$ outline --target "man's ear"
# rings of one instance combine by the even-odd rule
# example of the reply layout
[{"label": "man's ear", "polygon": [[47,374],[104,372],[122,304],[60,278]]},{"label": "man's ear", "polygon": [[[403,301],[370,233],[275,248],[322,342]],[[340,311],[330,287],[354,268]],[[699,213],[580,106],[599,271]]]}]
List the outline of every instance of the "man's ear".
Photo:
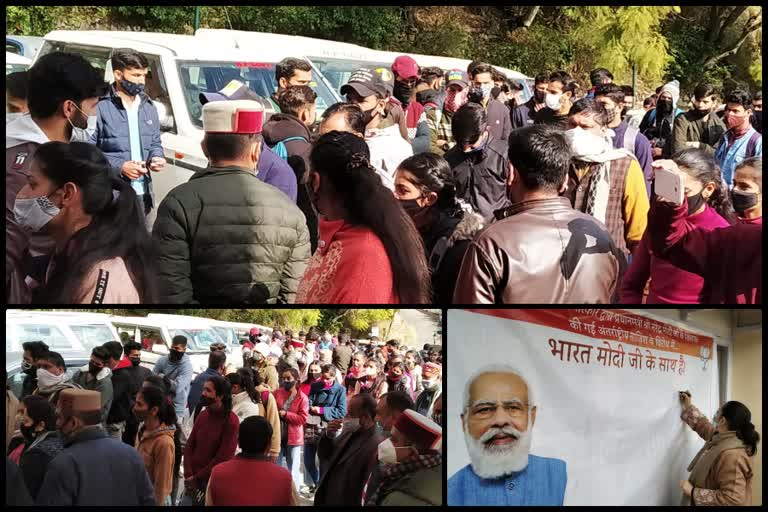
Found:
[{"label": "man's ear", "polygon": [[533,406],[531,410],[531,414],[530,418],[531,422],[531,427],[535,425],[536,416],[537,408],[536,406]]},{"label": "man's ear", "polygon": [[513,181],[517,178],[515,169],[512,163],[508,161],[508,171],[509,169],[508,176],[506,181],[506,185],[508,189],[511,185],[512,185]]},{"label": "man's ear", "polygon": [[206,143],[207,137],[204,136],[204,137],[201,142],[201,148],[204,155],[208,160],[209,158],[209,154],[207,150],[207,146]]},{"label": "man's ear", "polygon": [[460,415],[461,421],[462,431],[465,432],[466,432],[465,423],[464,418],[465,418],[464,414],[462,414]]},{"label": "man's ear", "polygon": [[288,87],[288,82],[284,77],[280,77],[278,81],[278,85],[280,89],[284,89]]}]

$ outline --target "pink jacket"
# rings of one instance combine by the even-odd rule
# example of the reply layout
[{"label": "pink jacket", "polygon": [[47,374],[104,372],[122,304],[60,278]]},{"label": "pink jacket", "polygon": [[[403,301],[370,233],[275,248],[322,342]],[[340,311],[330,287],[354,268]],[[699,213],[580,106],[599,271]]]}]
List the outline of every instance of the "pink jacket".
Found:
[{"label": "pink jacket", "polygon": [[[304,426],[309,415],[309,401],[307,396],[299,390],[298,394],[287,411],[284,419],[288,425],[288,438],[287,442],[288,446],[302,446],[304,443]],[[279,388],[272,393],[277,403],[278,411],[282,409],[284,403],[288,400],[290,393],[283,388]]]}]

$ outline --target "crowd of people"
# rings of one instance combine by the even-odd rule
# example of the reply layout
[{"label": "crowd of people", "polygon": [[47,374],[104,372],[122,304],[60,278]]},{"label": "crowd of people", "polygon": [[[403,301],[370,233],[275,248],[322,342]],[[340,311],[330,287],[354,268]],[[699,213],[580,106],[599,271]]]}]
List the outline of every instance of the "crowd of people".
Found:
[{"label": "crowd of people", "polygon": [[[107,87],[99,73],[81,56],[57,52],[42,56],[23,78],[8,78],[7,108],[22,113],[6,124],[6,282],[9,303],[460,303],[762,303],[762,97],[740,88],[722,93],[706,82],[695,86],[690,109],[685,112],[677,79],[662,85],[635,110],[633,88],[616,84],[609,69],[593,69],[589,91],[564,71],[536,74],[532,98],[521,102],[522,87],[485,62],[473,61],[467,69],[421,68],[412,57],[401,55],[387,68],[358,68],[340,90],[346,101],[329,106],[318,120],[310,63],[298,58],[283,59],[276,68],[277,91],[267,99],[256,96],[242,76],[220,90],[201,93],[204,154],[209,164],[155,205],[151,176],[165,167],[156,108],[144,89],[148,65],[145,57],[133,49],[113,51],[114,83]],[[682,205],[667,203],[654,194],[655,172],[660,167],[679,174],[686,185]],[[156,219],[149,233],[145,218],[157,206]]]},{"label": "crowd of people", "polygon": [[25,375],[18,398],[6,384],[6,493],[7,505],[206,505],[235,506],[258,505],[416,506],[442,505],[442,347],[428,343],[420,350],[401,345],[398,340],[355,340],[345,333],[335,336],[314,328],[298,333],[276,329],[268,336],[255,327],[241,343],[242,361],[228,361],[226,345],[212,344],[207,369],[194,377],[185,336],[175,336],[169,354],[161,357],[152,370],[142,366],[140,343],[111,341],[93,349],[88,364],[70,376],[62,356],[41,341],[24,342],[22,369]]}]

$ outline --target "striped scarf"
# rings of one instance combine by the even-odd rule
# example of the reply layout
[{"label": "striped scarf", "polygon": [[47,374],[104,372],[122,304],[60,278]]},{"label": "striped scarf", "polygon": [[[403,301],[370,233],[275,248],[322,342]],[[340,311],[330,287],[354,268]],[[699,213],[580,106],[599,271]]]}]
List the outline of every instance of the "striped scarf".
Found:
[{"label": "striped scarf", "polygon": [[442,463],[442,453],[430,452],[427,454],[422,454],[414,455],[396,464],[382,466],[380,483],[378,487],[371,495],[370,499],[367,501],[366,506],[376,506],[379,498],[399,480],[403,477],[420,469],[425,469],[437,466]]}]

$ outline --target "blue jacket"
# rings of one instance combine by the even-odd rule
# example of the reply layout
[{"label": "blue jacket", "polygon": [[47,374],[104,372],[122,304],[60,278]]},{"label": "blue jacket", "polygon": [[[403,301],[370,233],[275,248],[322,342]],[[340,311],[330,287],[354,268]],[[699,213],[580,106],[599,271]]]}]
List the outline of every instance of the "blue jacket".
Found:
[{"label": "blue jacket", "polygon": [[[723,181],[730,186],[733,182],[735,168],[746,158],[762,156],[762,137],[753,127],[744,135],[733,142],[733,134],[730,130],[725,132],[720,142],[715,151],[715,161],[721,168]],[[755,141],[752,149],[749,142],[754,135]],[[752,150],[749,155],[748,148]]]},{"label": "blue jacket", "polygon": [[257,176],[260,180],[277,188],[282,191],[295,203],[297,199],[297,182],[295,173],[288,163],[271,150],[265,143],[262,143],[260,156],[257,165]]},{"label": "blue jacket", "polygon": [[323,381],[319,381],[311,384],[309,395],[309,407],[316,406],[323,408],[322,416],[323,420],[328,421],[345,417],[347,410],[345,388],[341,386],[338,382],[334,382],[333,386],[328,389],[324,389],[325,385]]},{"label": "blue jacket", "polygon": [[191,384],[187,401],[187,405],[191,413],[197,405],[201,397],[202,389],[206,381],[212,377],[221,375],[215,369],[207,368],[204,372],[197,376]]},{"label": "blue jacket", "polygon": [[[131,153],[127,113],[120,97],[117,93],[113,83],[106,95],[99,99],[96,130],[91,137],[91,142],[96,144],[110,162],[112,174],[129,182],[130,180],[122,175],[121,170],[123,163],[131,159]],[[149,161],[154,157],[164,157],[160,136],[160,126],[158,114],[153,102],[145,93],[140,93],[140,101],[138,116],[143,159],[149,168]],[[148,199],[148,205],[151,209],[154,205],[154,197],[151,181],[151,171],[144,175],[147,179]]]},{"label": "blue jacket", "polygon": [[144,465],[144,461],[135,448],[111,437],[102,428],[87,428],[65,442],[63,451],[50,462],[38,495],[37,505],[71,506],[114,506],[118,505],[137,506],[155,506],[154,490]]},{"label": "blue jacket", "polygon": [[529,455],[528,466],[520,472],[495,479],[485,479],[478,476],[469,464],[448,479],[448,506],[474,505],[539,506],[563,506],[567,481],[566,464],[563,460]]},{"label": "blue jacket", "polygon": [[174,407],[180,422],[183,417],[184,417],[193,374],[193,369],[191,361],[188,355],[184,355],[179,363],[170,362],[168,356],[161,357],[156,364],[153,370],[155,374],[165,375],[175,383],[175,388]]}]

